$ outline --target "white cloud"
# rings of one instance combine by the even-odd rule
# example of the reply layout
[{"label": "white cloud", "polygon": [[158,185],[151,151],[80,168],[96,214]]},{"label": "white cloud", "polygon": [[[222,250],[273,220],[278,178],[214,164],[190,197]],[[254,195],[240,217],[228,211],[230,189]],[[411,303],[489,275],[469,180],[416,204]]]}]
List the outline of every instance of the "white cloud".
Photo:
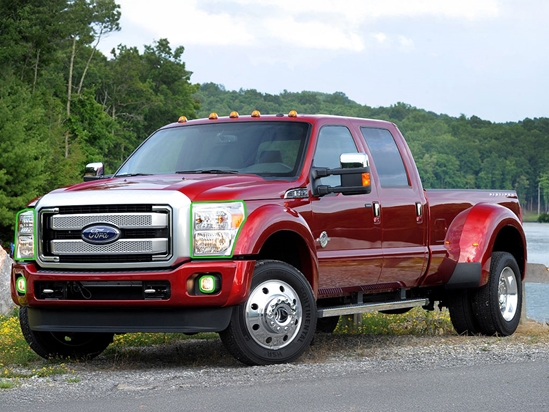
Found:
[{"label": "white cloud", "polygon": [[324,13],[332,15],[344,15],[352,21],[376,18],[409,16],[407,17],[424,16],[437,16],[451,18],[472,20],[486,18],[492,18],[500,14],[499,0],[339,0],[335,5],[333,0],[295,0],[291,1],[269,0],[231,0],[240,5],[254,7],[271,6],[281,9],[287,14],[309,14]]},{"label": "white cloud", "polygon": [[378,43],[382,44],[386,42],[387,40],[387,35],[384,33],[378,32],[380,33],[377,33],[373,34],[373,36],[377,41]]},{"label": "white cloud", "polygon": [[364,42],[358,34],[344,28],[318,21],[298,22],[292,18],[278,19],[265,19],[264,26],[268,31],[268,35],[274,38],[279,39],[289,44],[300,47],[309,48],[335,50],[340,49],[345,50],[360,51],[364,49]]},{"label": "white cloud", "polygon": [[[154,35],[156,39],[166,37],[174,44],[191,45],[234,45],[238,46],[273,45],[280,41],[289,46],[304,48],[351,51],[358,52],[363,51],[372,35],[368,28],[377,20],[390,18],[417,17],[447,18],[467,21],[495,18],[500,12],[497,0],[340,0],[336,3],[332,0],[295,0],[291,1],[267,0],[157,0],[153,3],[148,0],[117,0],[121,4],[123,17],[133,24]],[[401,39],[388,43],[386,34],[378,33],[373,36],[378,43],[395,44],[410,50],[414,46],[411,39]]]},{"label": "white cloud", "polygon": [[413,50],[415,48],[413,40],[404,36],[398,36],[398,40],[401,50],[408,52]]},{"label": "white cloud", "polygon": [[155,0],[153,8],[149,0],[120,0],[123,16],[135,25],[142,27],[156,35],[156,41],[160,38],[167,38],[173,43],[185,45],[189,44],[206,45],[227,45],[232,44],[247,45],[252,43],[254,36],[248,29],[246,21],[236,16],[225,13],[211,13],[197,8],[197,0],[187,0],[183,2],[175,0]]}]

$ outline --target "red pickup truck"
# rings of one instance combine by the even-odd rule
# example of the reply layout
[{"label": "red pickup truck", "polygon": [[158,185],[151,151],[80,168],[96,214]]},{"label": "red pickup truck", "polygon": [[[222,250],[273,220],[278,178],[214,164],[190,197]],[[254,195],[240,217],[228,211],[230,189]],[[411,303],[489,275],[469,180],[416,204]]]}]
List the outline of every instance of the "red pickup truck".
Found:
[{"label": "red pickup truck", "polygon": [[289,114],[263,115],[256,111],[250,116],[232,115],[188,121],[184,118],[157,131],[144,141],[114,175],[104,177],[102,163],[90,164],[84,183],[52,191],[17,214],[15,262],[12,269],[12,298],[18,304],[22,331],[31,348],[42,357],[93,357],[104,351],[116,333],[143,332],[218,332],[227,349],[239,360],[250,365],[289,362],[298,358],[308,347],[316,330],[332,332],[340,316],[371,311],[402,313],[417,305],[432,310],[435,304],[448,307],[453,325],[459,334],[511,335],[518,326],[522,304],[522,287],[526,266],[526,243],[521,221],[521,210],[515,191],[471,190],[424,190],[410,150],[396,126],[391,122],[334,116]]}]

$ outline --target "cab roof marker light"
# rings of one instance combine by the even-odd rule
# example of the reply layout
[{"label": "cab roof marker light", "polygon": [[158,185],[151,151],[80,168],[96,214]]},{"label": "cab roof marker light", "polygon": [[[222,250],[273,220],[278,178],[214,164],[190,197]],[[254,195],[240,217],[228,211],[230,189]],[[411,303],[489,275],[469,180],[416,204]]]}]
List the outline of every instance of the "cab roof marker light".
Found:
[{"label": "cab roof marker light", "polygon": [[288,117],[297,117],[297,112],[296,110],[292,110],[288,113]]},{"label": "cab roof marker light", "polygon": [[187,121],[187,117],[185,116],[180,116],[178,120],[178,123],[186,123]]},{"label": "cab roof marker light", "polygon": [[231,118],[238,118],[239,116],[238,112],[236,111],[232,111],[229,116]]},{"label": "cab roof marker light", "polygon": [[260,110],[255,110],[251,113],[251,117],[260,117],[261,115],[259,111]]},{"label": "cab roof marker light", "polygon": [[217,113],[214,112],[210,113],[210,114],[208,118],[211,120],[217,120],[218,118],[218,117]]}]

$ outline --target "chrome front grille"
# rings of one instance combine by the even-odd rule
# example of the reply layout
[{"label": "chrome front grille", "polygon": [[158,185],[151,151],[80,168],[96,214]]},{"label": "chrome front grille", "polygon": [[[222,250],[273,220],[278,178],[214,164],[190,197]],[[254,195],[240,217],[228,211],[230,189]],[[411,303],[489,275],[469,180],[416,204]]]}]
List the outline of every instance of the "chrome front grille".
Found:
[{"label": "chrome front grille", "polygon": [[[40,260],[47,262],[69,263],[74,262],[81,264],[98,262],[119,264],[121,263],[167,261],[172,257],[172,245],[171,241],[172,233],[172,211],[170,207],[158,205],[140,205],[139,211],[129,205],[95,205],[92,211],[85,207],[64,207],[41,209],[40,214]],[[85,240],[82,236],[82,231],[95,225],[108,225],[114,227],[120,231],[120,237],[116,240],[109,243],[95,244]]]}]

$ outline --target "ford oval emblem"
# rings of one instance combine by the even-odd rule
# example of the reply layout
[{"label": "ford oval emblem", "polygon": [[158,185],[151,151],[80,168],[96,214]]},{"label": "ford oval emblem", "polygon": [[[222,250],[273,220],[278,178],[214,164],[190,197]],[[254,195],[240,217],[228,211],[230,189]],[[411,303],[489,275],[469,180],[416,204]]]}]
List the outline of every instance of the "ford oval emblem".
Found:
[{"label": "ford oval emblem", "polygon": [[86,242],[92,244],[102,245],[112,243],[119,239],[121,235],[121,231],[113,226],[103,225],[94,225],[86,227],[82,230],[81,235],[82,239]]}]

